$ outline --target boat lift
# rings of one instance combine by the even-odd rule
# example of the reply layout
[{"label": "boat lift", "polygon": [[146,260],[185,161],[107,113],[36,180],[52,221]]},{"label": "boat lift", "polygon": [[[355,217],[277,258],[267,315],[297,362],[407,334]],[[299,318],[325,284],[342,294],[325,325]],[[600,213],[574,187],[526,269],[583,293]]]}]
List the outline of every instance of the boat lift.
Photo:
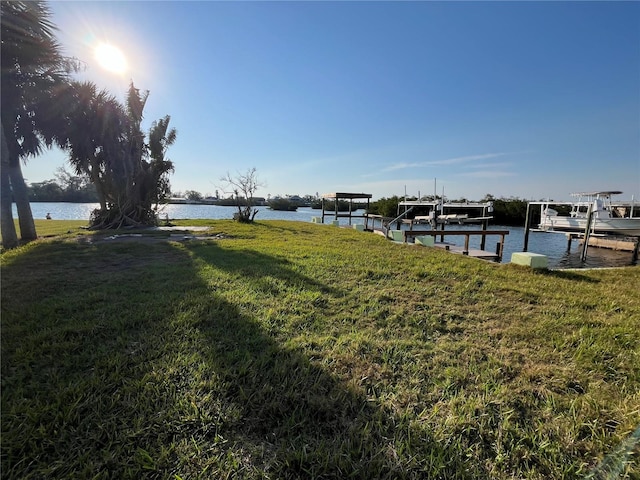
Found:
[{"label": "boat lift", "polygon": [[[595,234],[596,217],[602,212],[612,212],[621,211],[625,212],[625,218],[631,220],[639,217],[634,217],[635,202],[632,197],[631,202],[611,202],[611,196],[623,193],[619,191],[576,193],[571,195],[579,198],[588,197],[588,201],[565,202],[545,201],[528,202],[525,221],[523,252],[528,252],[529,231],[538,231],[560,233],[566,233],[568,238],[568,251],[570,247],[572,238],[583,238],[581,261],[585,262],[591,236]],[[551,206],[557,207],[561,206],[570,207],[570,217],[579,216],[585,220],[584,229],[565,225],[555,231],[552,218],[567,218],[565,217],[556,217],[557,213]],[[531,210],[532,205],[540,206],[540,221],[537,228],[531,228],[531,222],[532,217]],[[635,236],[635,247],[633,249],[633,262],[637,260],[640,247],[640,237]],[[627,238],[634,237],[627,234],[617,234],[613,230],[609,235]],[[586,213],[580,213],[580,208],[587,208]]]}]

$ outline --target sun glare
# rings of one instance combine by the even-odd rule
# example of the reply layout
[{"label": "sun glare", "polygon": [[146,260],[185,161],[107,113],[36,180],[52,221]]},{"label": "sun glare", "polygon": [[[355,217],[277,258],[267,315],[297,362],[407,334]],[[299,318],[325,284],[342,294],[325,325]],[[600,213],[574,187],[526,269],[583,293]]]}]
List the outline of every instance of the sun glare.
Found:
[{"label": "sun glare", "polygon": [[125,72],[127,68],[127,62],[124,55],[120,49],[112,45],[104,43],[100,43],[95,49],[95,57],[101,67],[108,71],[118,74],[121,74]]}]

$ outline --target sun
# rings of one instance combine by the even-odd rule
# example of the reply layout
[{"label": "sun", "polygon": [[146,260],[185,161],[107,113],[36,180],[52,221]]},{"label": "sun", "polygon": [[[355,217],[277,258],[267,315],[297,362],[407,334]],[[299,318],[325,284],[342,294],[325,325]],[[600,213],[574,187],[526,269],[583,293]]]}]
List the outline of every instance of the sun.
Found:
[{"label": "sun", "polygon": [[102,68],[113,73],[120,74],[124,73],[127,69],[127,62],[124,55],[120,49],[112,45],[105,43],[100,43],[95,49],[94,54],[96,59]]}]

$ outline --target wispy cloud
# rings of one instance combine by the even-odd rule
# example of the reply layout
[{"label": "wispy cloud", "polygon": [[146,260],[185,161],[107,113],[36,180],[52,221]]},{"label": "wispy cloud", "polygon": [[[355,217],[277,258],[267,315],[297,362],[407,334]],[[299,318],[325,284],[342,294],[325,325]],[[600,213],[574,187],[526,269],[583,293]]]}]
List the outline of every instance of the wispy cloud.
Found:
[{"label": "wispy cloud", "polygon": [[415,168],[439,165],[451,165],[460,164],[495,158],[507,155],[507,153],[501,152],[499,153],[491,153],[475,155],[456,157],[439,160],[434,160],[421,162],[399,163],[386,167],[381,171],[392,171],[410,168]]},{"label": "wispy cloud", "polygon": [[517,175],[513,172],[508,171],[484,170],[476,170],[472,171],[466,172],[460,174],[460,176],[470,177],[475,178],[490,178],[509,177]]},{"label": "wispy cloud", "polygon": [[426,165],[423,163],[400,163],[389,166],[381,170],[386,172],[391,171],[400,170],[410,168],[420,167]]},{"label": "wispy cloud", "polygon": [[478,170],[479,169],[500,168],[510,167],[514,164],[511,162],[495,162],[493,163],[486,163],[471,165],[469,165],[469,168]]},{"label": "wispy cloud", "polygon": [[464,163],[473,162],[479,160],[484,160],[503,156],[508,154],[506,153],[490,153],[488,154],[475,155],[469,156],[457,157],[448,159],[425,162],[426,165],[450,165]]}]

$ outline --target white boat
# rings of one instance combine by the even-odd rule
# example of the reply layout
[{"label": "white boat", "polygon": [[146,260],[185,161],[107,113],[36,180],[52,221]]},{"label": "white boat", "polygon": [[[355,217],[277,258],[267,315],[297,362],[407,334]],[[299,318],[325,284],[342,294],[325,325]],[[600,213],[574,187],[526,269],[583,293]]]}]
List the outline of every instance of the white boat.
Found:
[{"label": "white boat", "polygon": [[[623,193],[618,191],[603,191],[599,192],[577,193],[571,195],[579,198],[574,202],[531,202],[541,205],[541,219],[538,228],[544,231],[555,231],[585,233],[589,222],[589,215],[591,215],[590,234],[607,234],[631,236],[640,236],[640,216],[633,216],[640,213],[640,206],[636,207],[633,201],[629,202],[613,202],[611,196]],[[570,210],[568,214],[562,215],[553,207],[568,206]]]}]

